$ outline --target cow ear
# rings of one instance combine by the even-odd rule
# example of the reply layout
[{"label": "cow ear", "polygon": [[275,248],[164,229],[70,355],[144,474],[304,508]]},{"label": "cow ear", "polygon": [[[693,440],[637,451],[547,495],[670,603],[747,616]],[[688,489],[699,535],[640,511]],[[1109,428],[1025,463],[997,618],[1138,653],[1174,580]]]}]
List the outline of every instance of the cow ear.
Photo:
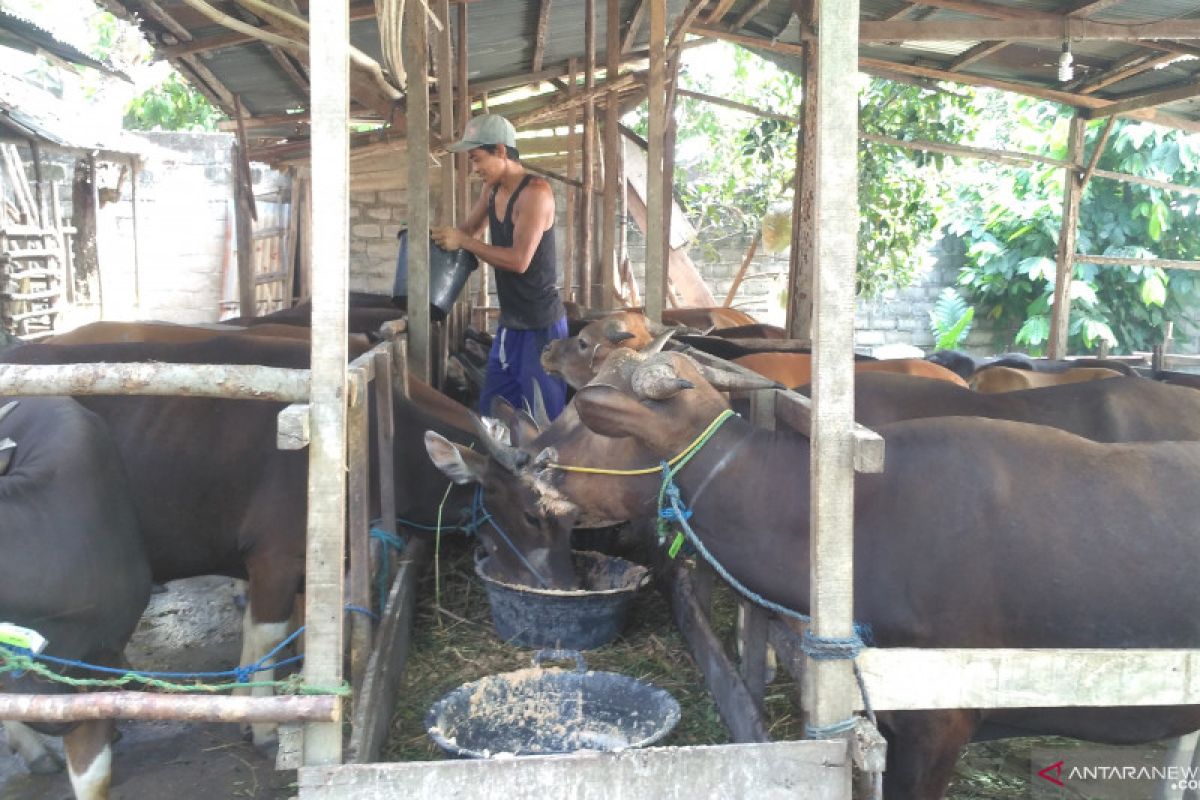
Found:
[{"label": "cow ear", "polygon": [[635,398],[609,385],[603,384],[589,384],[578,391],[573,402],[583,424],[592,431],[601,435],[617,438],[635,435],[646,424],[654,425],[653,414]]},{"label": "cow ear", "polygon": [[457,484],[465,484],[482,481],[487,465],[486,456],[464,447],[457,445],[434,431],[425,431],[425,448],[436,467]]}]

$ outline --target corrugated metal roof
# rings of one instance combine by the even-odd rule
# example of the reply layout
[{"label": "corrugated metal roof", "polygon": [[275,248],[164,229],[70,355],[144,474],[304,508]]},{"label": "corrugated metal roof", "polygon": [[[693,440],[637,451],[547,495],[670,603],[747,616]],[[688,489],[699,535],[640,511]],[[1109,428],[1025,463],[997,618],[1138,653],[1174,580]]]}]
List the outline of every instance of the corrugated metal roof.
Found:
[{"label": "corrugated metal roof", "polygon": [[[1061,84],[1057,79],[1058,41],[1016,41],[951,73],[956,59],[979,41],[868,42],[861,47],[862,57],[890,63],[907,75],[930,78],[962,76],[962,80],[1015,83],[1031,93],[1085,91],[1088,102],[1115,101],[1193,82],[1200,63],[1189,60],[1132,74],[1092,91],[1085,84],[1135,56],[1162,56],[1164,46],[1200,55],[1200,40],[1146,43],[1106,40],[1072,41],[1076,72],[1075,81]],[[538,17],[543,0],[479,0],[468,3],[468,74],[472,85],[488,84],[491,88],[533,82],[532,66]],[[240,96],[245,107],[255,116],[274,115],[307,105],[307,87],[297,83],[262,44],[244,42],[190,58],[214,76],[223,89]],[[939,8],[937,0],[919,3],[896,0],[861,0],[862,20],[935,24],[941,22],[984,22],[988,12],[997,17],[1044,19],[1047,14],[1062,15],[1079,6],[1078,0],[993,0],[978,4],[980,12],[972,15],[958,2],[954,8]],[[728,33],[760,39],[764,46],[798,41],[799,29],[793,17],[794,0],[736,0],[722,21]],[[569,58],[584,58],[584,0],[552,0],[543,58],[544,68],[562,69]],[[1121,0],[1084,17],[1089,20],[1120,25],[1200,18],[1200,0]],[[198,41],[229,33],[201,16],[180,0],[158,0],[157,5]],[[351,0],[353,44],[379,60],[378,29],[369,0]],[[176,42],[165,25],[138,0],[102,0],[108,7],[140,16],[160,48]],[[1159,107],[1200,131],[1200,106],[1186,98]],[[603,64],[606,33],[605,0],[595,0],[597,59]],[[642,0],[621,0],[622,37]],[[668,31],[687,1],[668,0]],[[646,47],[647,25],[644,18],[634,39],[634,50]],[[771,59],[789,69],[798,70],[798,60],[776,52]],[[295,124],[275,129],[254,128],[253,134],[292,134]],[[226,10],[252,22],[254,18],[237,6],[222,3]],[[195,80],[197,73],[182,63],[184,73]],[[457,2],[450,13],[455,28],[457,17]],[[740,20],[752,7],[757,9],[750,19]]]},{"label": "corrugated metal roof", "polygon": [[108,74],[129,80],[125,74],[82,52],[72,45],[57,38],[50,32],[35,23],[4,8],[0,8],[0,45],[28,52],[43,51],[66,61],[99,70]]}]

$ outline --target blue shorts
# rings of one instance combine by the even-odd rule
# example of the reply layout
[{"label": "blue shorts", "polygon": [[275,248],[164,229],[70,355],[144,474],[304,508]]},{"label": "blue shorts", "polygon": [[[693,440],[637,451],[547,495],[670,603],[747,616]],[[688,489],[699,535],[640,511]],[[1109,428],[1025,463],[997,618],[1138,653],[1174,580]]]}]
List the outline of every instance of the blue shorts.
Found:
[{"label": "blue shorts", "polygon": [[565,316],[546,328],[527,330],[498,327],[488,359],[485,382],[480,399],[480,410],[485,415],[490,415],[493,398],[501,395],[517,408],[533,408],[534,400],[532,385],[535,379],[540,387],[547,411],[551,419],[556,418],[565,406],[566,388],[564,381],[547,375],[541,367],[540,354],[550,341],[567,337],[568,328]]}]

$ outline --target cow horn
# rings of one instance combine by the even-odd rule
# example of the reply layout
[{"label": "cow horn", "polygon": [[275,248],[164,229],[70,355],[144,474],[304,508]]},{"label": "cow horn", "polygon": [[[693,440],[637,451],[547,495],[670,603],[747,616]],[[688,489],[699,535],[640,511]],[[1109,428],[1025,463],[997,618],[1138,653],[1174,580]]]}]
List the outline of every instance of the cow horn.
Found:
[{"label": "cow horn", "polygon": [[6,474],[9,468],[12,459],[15,454],[17,445],[11,438],[0,439],[0,475]]},{"label": "cow horn", "polygon": [[675,329],[668,329],[659,334],[649,343],[640,349],[640,352],[647,355],[661,352],[663,348],[675,333]]},{"label": "cow horn", "polygon": [[612,344],[618,345],[622,342],[635,337],[635,335],[622,327],[620,319],[613,319],[605,320],[602,329],[604,337]]},{"label": "cow horn", "polygon": [[710,366],[694,362],[705,379],[717,390],[728,392],[775,388],[783,388],[780,384],[765,377],[739,372],[718,369]]},{"label": "cow horn", "polygon": [[684,389],[694,388],[694,383],[678,377],[671,362],[663,361],[651,361],[641,365],[634,370],[631,381],[633,391],[641,399],[665,400],[674,396]]},{"label": "cow horn", "polygon": [[496,421],[492,421],[492,425],[475,414],[471,414],[472,424],[480,441],[491,456],[509,472],[516,472],[528,459],[528,455],[519,450],[497,436]]},{"label": "cow horn", "polygon": [[535,425],[539,431],[544,430],[550,426],[551,422],[548,413],[543,393],[539,382],[535,379],[532,383],[533,397],[533,404],[532,415]]},{"label": "cow horn", "polygon": [[0,422],[19,404],[20,400],[13,400],[4,405],[0,410]]}]

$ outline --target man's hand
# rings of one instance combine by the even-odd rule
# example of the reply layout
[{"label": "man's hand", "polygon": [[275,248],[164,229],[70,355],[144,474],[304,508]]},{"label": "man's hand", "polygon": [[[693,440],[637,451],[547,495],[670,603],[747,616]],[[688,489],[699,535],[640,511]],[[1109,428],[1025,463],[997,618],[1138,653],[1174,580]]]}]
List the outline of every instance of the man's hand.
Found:
[{"label": "man's hand", "polygon": [[438,246],[448,251],[454,251],[462,248],[464,239],[467,238],[465,234],[457,228],[448,226],[435,227],[431,229],[431,236]]}]

